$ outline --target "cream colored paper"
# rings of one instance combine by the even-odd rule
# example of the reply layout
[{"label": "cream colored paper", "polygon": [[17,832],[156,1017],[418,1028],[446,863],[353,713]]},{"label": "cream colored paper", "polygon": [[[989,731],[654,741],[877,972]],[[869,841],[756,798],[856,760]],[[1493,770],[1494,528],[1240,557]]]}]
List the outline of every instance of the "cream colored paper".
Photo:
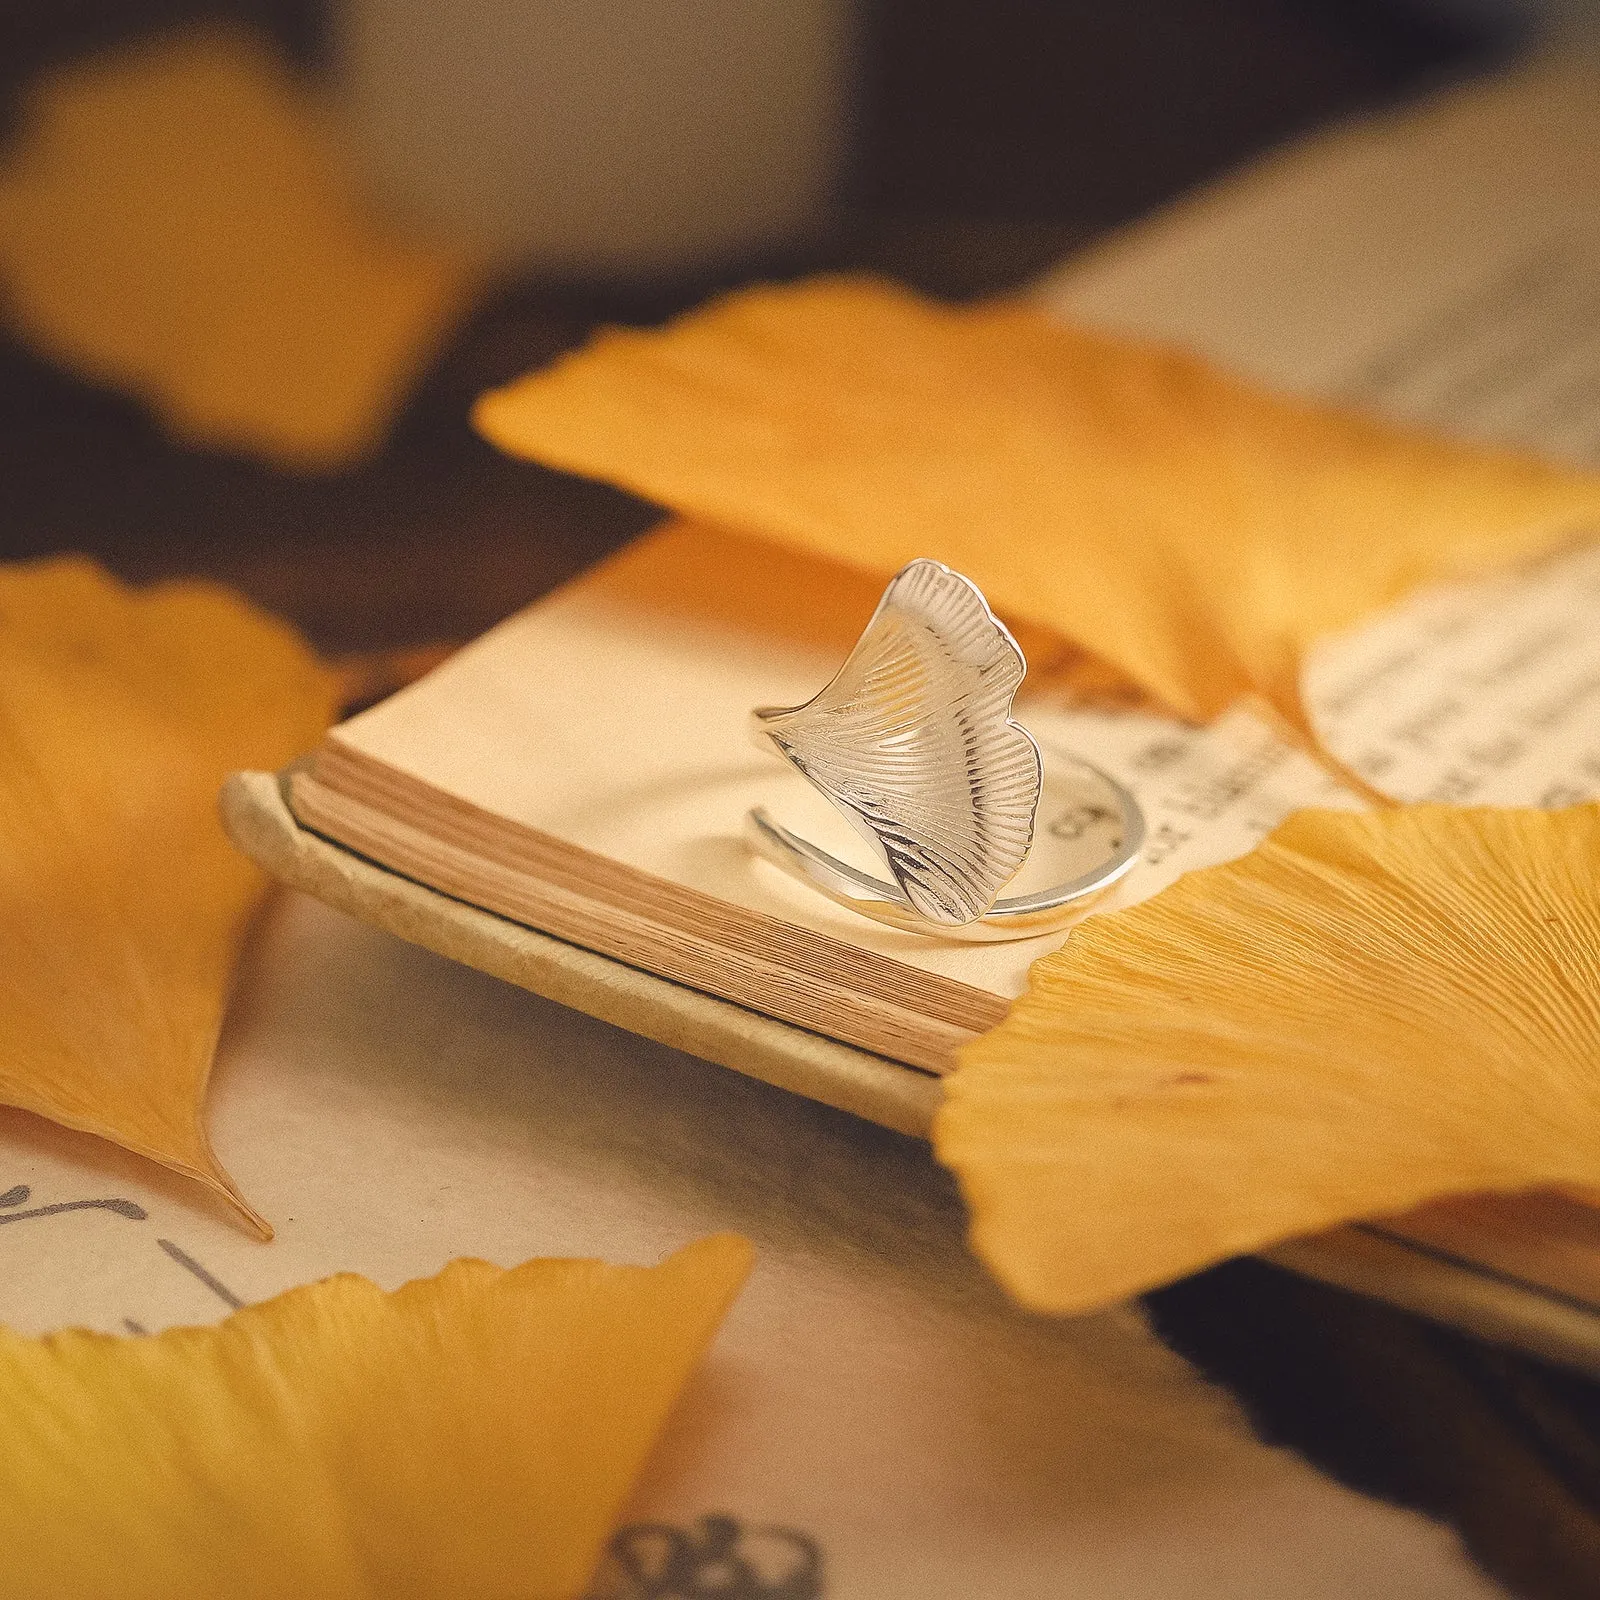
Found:
[{"label": "cream colored paper", "polygon": [[737,1519],[743,1549],[777,1581],[795,1550],[758,1530],[794,1528],[820,1552],[822,1583],[793,1590],[794,1600],[952,1600],[1090,1595],[1104,1600],[1337,1600],[1405,1594],[1409,1600],[1480,1600],[1498,1591],[1470,1569],[1447,1531],[1338,1488],[1293,1457],[1255,1442],[1234,1405],[1157,1344],[1131,1311],[1054,1324],[1011,1311],[967,1252],[953,1185],[921,1144],[655,1045],[384,936],[299,896],[282,899],[246,969],[217,1072],[211,1120],[221,1154],[279,1224],[278,1242],[261,1247],[153,1171],[105,1147],[14,1116],[0,1119],[0,1191],[28,1185],[27,1200],[0,1210],[0,1319],[27,1330],[78,1322],[113,1330],[215,1319],[228,1307],[340,1269],[357,1269],[389,1287],[464,1253],[509,1263],[542,1253],[652,1262],[689,1238],[730,1227],[754,1239],[759,1264],[637,1493],[628,1521],[665,1524],[700,1542],[708,1514]]},{"label": "cream colored paper", "polygon": [[[754,704],[797,704],[829,679],[839,650],[772,633],[756,613],[748,623],[655,611],[636,594],[635,575],[672,564],[672,546],[716,536],[671,526],[604,569],[509,620],[425,679],[337,730],[335,737],[475,804],[663,877],[1010,998],[1022,990],[1030,962],[1059,943],[1060,935],[1002,945],[962,945],[883,930],[831,904],[754,857],[740,834],[745,811],[762,803],[805,833],[870,867],[861,845],[805,783],[748,743],[744,718]],[[1536,804],[1600,794],[1600,738],[1592,714],[1600,695],[1600,630],[1591,623],[1600,594],[1600,548],[1588,545],[1521,575],[1432,591],[1319,653],[1309,680],[1332,747],[1396,796]],[[1099,908],[1133,904],[1193,868],[1243,854],[1296,806],[1360,803],[1244,710],[1203,729],[1150,713],[1083,707],[1046,676],[1018,699],[1018,715],[1042,745],[1048,769],[1067,777],[1073,751],[1087,756],[1135,790],[1146,812],[1149,832],[1141,863]],[[1115,818],[1088,785],[1046,795],[1035,854],[1018,889],[1067,878],[1109,850]]]},{"label": "cream colored paper", "polygon": [[[1594,202],[1600,191],[1600,64],[1565,56],[1530,63],[1500,78],[1466,84],[1410,106],[1316,134],[1151,216],[1065,263],[1038,288],[1038,299],[1075,321],[1178,343],[1281,390],[1368,400],[1374,379],[1406,355],[1463,348],[1479,335],[1507,336],[1517,324],[1507,313],[1530,302],[1526,292],[1509,293],[1529,268],[1575,287],[1596,282]],[[1594,324],[1594,301],[1575,293],[1566,343]],[[1567,397],[1571,416],[1591,413],[1596,390]],[[1460,410],[1431,419],[1461,428]],[[1549,447],[1549,437],[1511,433],[1526,442]]]}]

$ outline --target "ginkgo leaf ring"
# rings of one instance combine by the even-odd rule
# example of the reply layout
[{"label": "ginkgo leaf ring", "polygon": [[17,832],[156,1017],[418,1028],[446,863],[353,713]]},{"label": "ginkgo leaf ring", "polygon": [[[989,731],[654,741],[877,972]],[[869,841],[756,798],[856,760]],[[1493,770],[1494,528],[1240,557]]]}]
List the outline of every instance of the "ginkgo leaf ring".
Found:
[{"label": "ginkgo leaf ring", "polygon": [[746,818],[751,842],[760,853],[800,881],[864,916],[902,930],[953,938],[991,940],[1033,937],[1065,924],[1134,864],[1143,840],[1143,818],[1136,800],[1122,785],[1074,756],[1070,764],[1094,776],[1110,795],[1116,829],[1107,854],[1086,872],[1033,893],[1000,898],[1031,855],[1046,773],[1039,745],[1010,714],[1027,666],[1019,646],[974,583],[936,560],[914,559],[891,580],[856,645],[829,684],[802,706],[754,710],[751,728],[761,746],[778,751],[854,827],[888,869],[889,882],[863,871],[780,825],[760,806]]}]

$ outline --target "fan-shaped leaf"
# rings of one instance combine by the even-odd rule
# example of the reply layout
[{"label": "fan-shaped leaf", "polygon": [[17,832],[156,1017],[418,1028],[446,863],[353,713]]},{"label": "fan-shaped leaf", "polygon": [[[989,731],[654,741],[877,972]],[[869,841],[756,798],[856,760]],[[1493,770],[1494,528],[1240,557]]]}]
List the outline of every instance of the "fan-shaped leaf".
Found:
[{"label": "fan-shaped leaf", "polygon": [[376,447],[403,392],[475,288],[476,270],[464,259],[385,235],[364,212],[340,166],[338,147],[324,116],[260,39],[237,29],[183,31],[103,59],[70,62],[29,89],[0,180],[0,254],[8,314],[37,349],[95,382],[120,387],[147,401],[173,433],[187,441],[247,450],[291,467],[328,468]]},{"label": "fan-shaped leaf", "polygon": [[216,817],[216,795],[227,773],[242,766],[278,768],[316,742],[335,710],[335,681],[291,631],[221,590],[192,582],[130,591],[84,561],[65,560],[0,569],[0,1101],[116,1142],[210,1186],[268,1233],[216,1162],[200,1121],[200,1110],[238,948],[264,885],[260,873],[230,846]]},{"label": "fan-shaped leaf", "polygon": [[580,353],[482,398],[474,416],[487,437],[512,453],[614,482],[695,517],[887,573],[920,554],[936,557],[972,578],[1004,614],[1048,626],[1109,664],[1183,716],[1207,720],[1247,693],[1259,694],[1306,735],[1298,673],[1306,646],[1428,579],[1492,567],[1536,552],[1600,522],[1600,476],[1433,439],[1372,420],[1276,397],[1174,350],[1070,328],[1017,301],[950,309],[874,281],[834,279],[735,294],[658,331],[609,331]]},{"label": "fan-shaped leaf", "polygon": [[1600,1189],[1600,805],[1553,811],[1419,807],[1368,813],[1301,812],[1247,857],[1189,875],[1144,904],[1084,921],[1061,951],[1035,964],[1030,989],[999,1027],[964,1051],[935,1128],[938,1155],[957,1172],[974,1211],[974,1245],[1017,1296],[1037,1308],[1068,1312],[1121,1298],[1232,1255],[1359,1217],[1400,1212],[1437,1195],[1557,1186]]},{"label": "fan-shaped leaf", "polygon": [[77,1330],[31,1340],[0,1330],[0,1524],[8,1596],[18,1599],[174,1600],[180,1596],[259,1600],[311,1595],[323,1600],[576,1600],[647,1451],[750,1267],[746,1242],[722,1235],[688,1247],[654,1269],[546,1259],[505,1271],[481,1261],[455,1261],[437,1277],[385,1294],[361,1277],[340,1276],[240,1312],[219,1325],[126,1340]]}]

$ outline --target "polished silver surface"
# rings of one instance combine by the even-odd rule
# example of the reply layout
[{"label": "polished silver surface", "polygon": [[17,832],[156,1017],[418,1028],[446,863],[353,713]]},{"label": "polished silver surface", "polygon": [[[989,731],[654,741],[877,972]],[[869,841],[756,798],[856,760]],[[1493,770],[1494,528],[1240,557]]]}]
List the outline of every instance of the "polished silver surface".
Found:
[{"label": "polished silver surface", "polygon": [[1143,820],[1132,794],[1095,768],[1121,812],[1122,826],[1110,858],[1091,872],[1040,893],[1004,899],[1000,895],[1029,857],[1043,782],[1043,765],[1036,741],[1011,716],[1013,699],[1027,669],[1022,652],[975,585],[939,562],[921,558],[908,564],[890,583],[854,649],[830,684],[798,708],[759,708],[751,717],[759,741],[783,755],[863,836],[886,865],[892,881],[880,881],[785,829],[759,808],[748,819],[751,842],[764,855],[803,882],[863,915],[905,930],[971,939],[1027,938],[1061,925],[1132,866],[1143,838]]}]

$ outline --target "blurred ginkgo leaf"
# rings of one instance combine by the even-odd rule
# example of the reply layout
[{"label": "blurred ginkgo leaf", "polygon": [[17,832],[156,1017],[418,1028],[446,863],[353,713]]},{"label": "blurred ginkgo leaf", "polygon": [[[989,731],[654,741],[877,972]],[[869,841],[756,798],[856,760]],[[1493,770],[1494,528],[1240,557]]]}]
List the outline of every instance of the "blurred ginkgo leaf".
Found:
[{"label": "blurred ginkgo leaf", "polygon": [[84,560],[65,559],[0,569],[0,1101],[119,1143],[217,1190],[259,1230],[270,1233],[216,1161],[200,1119],[203,1099],[238,950],[265,885],[261,873],[229,844],[218,819],[215,799],[228,772],[242,766],[277,768],[317,742],[337,707],[337,680],[289,629],[221,589],[194,582],[131,590]]}]

